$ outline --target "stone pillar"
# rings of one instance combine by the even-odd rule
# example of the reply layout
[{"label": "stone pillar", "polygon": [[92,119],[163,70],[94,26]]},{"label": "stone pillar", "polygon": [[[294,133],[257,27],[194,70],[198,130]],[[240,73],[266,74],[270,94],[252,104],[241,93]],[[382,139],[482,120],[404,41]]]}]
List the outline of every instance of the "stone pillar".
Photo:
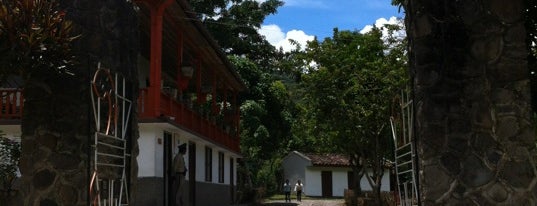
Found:
[{"label": "stone pillar", "polygon": [[[97,63],[100,62],[115,73],[119,72],[132,82],[127,90],[135,100],[138,92],[136,59],[139,52],[138,19],[131,3],[123,0],[96,1],[91,0],[66,0],[60,2],[68,19],[74,23],[74,31],[81,35],[75,42],[73,47],[78,63],[73,75],[61,76],[47,76],[34,84],[26,83],[25,88],[25,104],[22,122],[22,152],[20,164],[20,168],[22,175],[22,198],[20,205],[39,206],[50,206],[61,205],[68,206],[89,205],[88,192],[90,177],[89,169],[90,165],[91,139],[94,133],[93,112],[91,106],[90,91],[90,80],[97,67]],[[132,170],[131,177],[135,179],[137,174],[136,156],[137,152],[137,124],[136,115],[134,115],[130,133],[132,144]]]},{"label": "stone pillar", "polygon": [[524,0],[505,1],[501,0],[469,0],[463,1],[441,0],[411,0],[407,6],[407,31],[410,42],[410,65],[413,78],[415,107],[416,111],[415,127],[419,155],[421,200],[424,205],[537,205],[536,189],[537,177],[534,157],[535,151],[535,134],[532,119],[528,69],[526,57],[528,53],[526,45],[523,14],[524,8]]}]

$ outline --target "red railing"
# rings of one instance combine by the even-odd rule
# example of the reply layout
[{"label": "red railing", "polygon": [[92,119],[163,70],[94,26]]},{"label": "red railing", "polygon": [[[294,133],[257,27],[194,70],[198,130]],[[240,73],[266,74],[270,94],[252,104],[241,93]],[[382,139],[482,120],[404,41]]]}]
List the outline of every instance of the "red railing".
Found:
[{"label": "red railing", "polygon": [[[207,138],[236,152],[240,152],[239,145],[239,139],[236,132],[229,132],[223,129],[223,126],[215,122],[215,120],[210,120],[189,108],[184,104],[173,99],[168,95],[161,93],[160,97],[161,99],[160,110],[162,114],[168,117],[177,124]],[[0,89],[0,119],[19,119],[22,117],[24,96],[23,93],[23,89],[2,88],[4,89]],[[147,102],[148,98],[148,91],[145,89],[141,89],[138,101],[138,113],[140,119],[149,118],[158,118],[150,115]],[[230,125],[230,131],[233,130],[233,126]],[[229,134],[231,133],[236,133],[233,135]]]},{"label": "red railing", "polygon": [[[192,110],[183,103],[176,100],[170,96],[164,93],[161,93],[160,98],[160,114],[161,114],[173,121],[177,124],[198,134],[210,139],[215,142],[237,152],[240,152],[239,145],[239,139],[236,132],[231,132],[224,130],[224,126],[218,124],[214,118],[208,117],[209,118],[204,117],[199,113]],[[138,101],[138,113],[140,119],[149,118],[157,118],[149,113],[150,109],[148,107],[148,89],[141,89]],[[234,129],[230,124],[230,131]],[[231,133],[236,133],[233,135],[229,134]]]},{"label": "red railing", "polygon": [[24,98],[22,89],[10,88],[2,88],[4,89],[0,89],[0,119],[19,119],[22,117],[23,107],[23,100]]}]

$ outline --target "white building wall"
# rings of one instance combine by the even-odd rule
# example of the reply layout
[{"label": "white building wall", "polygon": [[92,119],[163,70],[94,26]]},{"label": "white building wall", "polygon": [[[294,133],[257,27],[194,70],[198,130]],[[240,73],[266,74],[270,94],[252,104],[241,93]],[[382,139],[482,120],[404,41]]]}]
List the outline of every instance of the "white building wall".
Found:
[{"label": "white building wall", "polygon": [[201,182],[205,182],[205,145],[200,143],[197,143],[196,146],[196,172],[195,177],[196,175],[196,181]]},{"label": "white building wall", "polygon": [[212,169],[212,175],[211,182],[214,183],[218,183],[218,152],[214,147],[210,147],[212,152],[212,166],[211,171]]},{"label": "white building wall", "polygon": [[[308,180],[308,178],[306,178],[306,167],[311,166],[311,164],[310,160],[294,151],[285,157],[282,161],[282,166],[284,169],[284,179],[289,179],[290,183],[294,186],[299,179],[300,179],[304,185],[309,185]],[[306,188],[303,189],[306,191]]]},{"label": "white building wall", "polygon": [[230,184],[230,165],[230,156],[224,152],[224,169],[223,167],[224,173],[224,183],[222,184]]},{"label": "white building wall", "polygon": [[[390,170],[386,169],[383,176],[381,180],[381,191],[390,191],[390,176],[389,171]],[[368,181],[366,176],[364,175],[361,180],[360,185],[363,191],[372,191],[372,188]]]},{"label": "white building wall", "polygon": [[308,181],[308,185],[304,184],[305,190],[305,194],[309,196],[322,196],[322,180],[321,175],[322,171],[332,171],[332,192],[333,196],[344,196],[344,189],[348,188],[348,179],[347,174],[348,170],[344,168],[318,168],[314,167],[306,169],[306,180]]},{"label": "white building wall", "polygon": [[155,173],[154,177],[163,177],[164,175],[164,165],[163,167],[164,161],[164,150],[163,145],[164,139],[163,141],[164,132],[165,131],[161,130],[155,128],[155,131],[153,141],[153,149],[155,153],[154,156],[154,169]]},{"label": "white building wall", "polygon": [[[321,171],[332,171],[332,190],[333,196],[344,196],[344,190],[348,188],[348,174],[351,170],[347,168],[333,168],[311,167],[307,167],[305,174],[305,179],[304,188],[305,194],[308,196],[322,196],[322,184]],[[389,170],[386,170],[382,179],[381,191],[390,191],[390,179]],[[361,189],[364,191],[372,191],[372,188],[364,175],[360,181]]]},{"label": "white building wall", "polygon": [[[230,158],[234,159],[233,169],[234,173],[234,184],[236,184],[237,178],[236,174],[237,170],[237,155],[191,134],[175,127],[160,123],[145,123],[139,125],[139,132],[140,136],[138,140],[139,148],[139,154],[137,158],[138,164],[138,177],[163,177],[164,151],[164,133],[166,132],[171,134],[173,138],[173,157],[178,153],[178,145],[191,142],[195,144],[196,158],[196,172],[195,177],[197,182],[205,182],[205,148],[209,146],[212,150],[212,178],[211,183],[224,184],[230,185]],[[224,183],[218,183],[218,175],[218,156],[219,152],[224,152]],[[184,155],[185,163],[189,171],[193,171],[188,167],[190,159],[188,153]],[[190,177],[187,174],[186,179]]]},{"label": "white building wall", "polygon": [[155,128],[149,128],[140,126],[139,132],[140,136],[138,140],[139,148],[139,153],[137,157],[138,167],[138,177],[156,177],[156,172],[155,168],[157,167],[155,160],[156,160],[156,142],[157,144],[156,136],[156,132],[157,132]]},{"label": "white building wall", "polygon": [[305,170],[304,191],[305,195],[310,196],[322,196],[322,189],[321,174],[321,170],[313,170],[308,168]]},{"label": "white building wall", "polygon": [[333,196],[336,196],[340,197],[344,196],[344,190],[348,188],[348,174],[349,170],[344,168],[334,168],[332,174],[332,182],[333,186],[332,190]]}]

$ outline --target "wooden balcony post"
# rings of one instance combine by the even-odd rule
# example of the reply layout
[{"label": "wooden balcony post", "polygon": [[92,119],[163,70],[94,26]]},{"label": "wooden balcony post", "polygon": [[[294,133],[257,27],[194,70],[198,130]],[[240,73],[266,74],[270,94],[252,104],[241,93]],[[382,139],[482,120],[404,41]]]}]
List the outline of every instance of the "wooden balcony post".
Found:
[{"label": "wooden balcony post", "polygon": [[162,51],[162,42],[163,20],[164,13],[166,9],[175,1],[173,0],[158,1],[154,0],[139,0],[136,2],[141,2],[145,4],[150,10],[150,46],[150,79],[149,77],[150,84],[149,86],[147,107],[150,115],[158,116],[160,112],[160,104],[161,82]]},{"label": "wooden balcony post", "polygon": [[234,91],[233,96],[233,105],[235,109],[234,120],[234,125],[233,125],[236,132],[235,133],[235,137],[239,137],[240,121],[240,106],[238,102],[238,92],[236,91]]},{"label": "wooden balcony post", "polygon": [[177,71],[176,79],[176,83],[178,90],[179,94],[182,95],[182,91],[184,86],[181,84],[185,84],[181,81],[185,81],[183,77],[182,79],[183,73],[182,75],[183,57],[183,34],[181,30],[182,29],[177,29],[177,39],[178,37],[177,46],[177,68],[176,73]]},{"label": "wooden balcony post", "polygon": [[196,98],[198,105],[203,104],[201,88],[202,72],[202,59],[200,55],[198,55],[198,57],[196,60],[196,92],[197,98]]},{"label": "wooden balcony post", "polygon": [[216,88],[217,85],[216,80],[216,71],[213,71],[212,78],[212,89],[211,93],[212,97],[211,102],[211,111],[213,115],[216,115],[218,113],[217,108],[216,102],[217,104],[216,95],[217,95],[216,92],[217,91]]}]

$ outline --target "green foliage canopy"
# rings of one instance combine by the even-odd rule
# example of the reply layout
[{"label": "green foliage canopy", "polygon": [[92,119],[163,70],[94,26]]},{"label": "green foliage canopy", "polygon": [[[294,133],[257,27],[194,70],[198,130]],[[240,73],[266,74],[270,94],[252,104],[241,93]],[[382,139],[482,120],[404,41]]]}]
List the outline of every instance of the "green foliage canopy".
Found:
[{"label": "green foliage canopy", "polygon": [[307,130],[310,136],[315,137],[311,140],[317,145],[334,144],[324,148],[324,152],[350,152],[360,148],[367,148],[370,140],[386,131],[390,113],[392,99],[403,86],[406,80],[406,75],[404,71],[405,60],[404,53],[404,48],[401,43],[397,45],[388,45],[388,43],[396,43],[394,39],[383,40],[381,30],[377,29],[365,34],[347,31],[339,31],[335,29],[332,38],[327,38],[322,42],[314,41],[309,44],[306,50],[308,62],[315,62],[316,66],[309,69],[309,73],[303,76],[306,94],[303,106],[305,113],[303,119],[309,126]]},{"label": "green foliage canopy", "polygon": [[57,73],[69,73],[74,58],[71,52],[71,42],[78,37],[71,35],[72,23],[64,18],[65,14],[60,10],[58,1],[18,0],[0,0],[0,80],[4,80],[10,75],[20,75],[24,78],[29,78],[32,72]]},{"label": "green foliage canopy", "polygon": [[277,0],[258,1],[248,0],[191,0],[190,3],[207,28],[213,35],[221,47],[229,54],[243,56],[257,63],[264,68],[270,68],[274,56],[276,51],[272,45],[262,36],[257,31],[261,26],[266,16],[277,12],[277,8],[283,5],[283,1]]}]

